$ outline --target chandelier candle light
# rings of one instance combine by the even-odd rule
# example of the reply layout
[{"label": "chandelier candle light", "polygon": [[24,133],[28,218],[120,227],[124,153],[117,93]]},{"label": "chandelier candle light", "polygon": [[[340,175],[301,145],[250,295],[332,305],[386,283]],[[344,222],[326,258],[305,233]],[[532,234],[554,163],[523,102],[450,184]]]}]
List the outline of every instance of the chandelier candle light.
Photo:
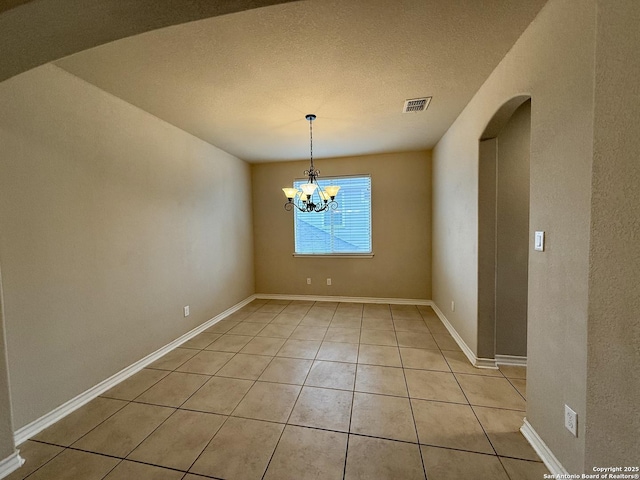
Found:
[{"label": "chandelier candle light", "polygon": [[308,177],[308,182],[301,185],[301,191],[296,188],[286,187],[282,189],[288,201],[284,206],[285,210],[290,211],[295,207],[302,212],[321,212],[330,208],[334,210],[338,207],[335,198],[340,188],[339,186],[327,186],[323,189],[318,185],[317,181],[320,171],[315,169],[313,161],[313,145],[312,124],[317,115],[309,114],[304,117],[309,121],[310,133],[310,166],[309,170],[305,170],[304,174]]}]

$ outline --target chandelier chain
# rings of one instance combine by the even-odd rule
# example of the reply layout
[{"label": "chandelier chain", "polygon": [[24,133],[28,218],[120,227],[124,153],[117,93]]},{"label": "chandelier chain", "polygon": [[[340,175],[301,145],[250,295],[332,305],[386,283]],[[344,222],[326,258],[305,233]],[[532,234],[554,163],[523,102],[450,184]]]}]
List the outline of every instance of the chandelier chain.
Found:
[{"label": "chandelier chain", "polygon": [[312,118],[309,122],[310,130],[310,162],[312,172],[314,170],[313,157],[313,133],[312,128],[313,120]]},{"label": "chandelier chain", "polygon": [[313,161],[313,121],[317,117],[313,114],[309,114],[304,117],[309,121],[310,137],[310,168],[304,172],[308,177],[308,182],[301,187],[301,191],[294,186],[293,188],[285,187],[283,190],[288,200],[284,207],[286,211],[291,211],[294,207],[301,212],[321,212],[329,210],[336,210],[339,204],[334,200],[340,188],[341,187],[333,185],[322,188],[318,185],[317,181],[320,171],[315,169]]}]

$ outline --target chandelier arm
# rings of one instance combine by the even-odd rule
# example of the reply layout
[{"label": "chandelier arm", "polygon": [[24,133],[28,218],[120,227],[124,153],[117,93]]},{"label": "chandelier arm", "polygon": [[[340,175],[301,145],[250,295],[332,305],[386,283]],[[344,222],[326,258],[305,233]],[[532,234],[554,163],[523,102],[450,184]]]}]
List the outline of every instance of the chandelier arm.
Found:
[{"label": "chandelier arm", "polygon": [[335,211],[338,207],[338,203],[334,200],[329,201],[322,201],[318,204],[311,202],[304,203],[302,208],[297,202],[293,201],[286,202],[284,205],[284,209],[291,212],[294,207],[302,212],[314,212],[319,213],[330,209]]},{"label": "chandelier arm", "polygon": [[316,205],[316,208],[313,210],[316,212],[321,212],[329,210],[336,210],[339,204],[335,201],[329,201],[331,202],[326,202],[320,205],[320,204]]},{"label": "chandelier arm", "polygon": [[293,202],[288,202],[284,204],[284,207],[286,211],[292,211],[292,210],[294,207],[300,211],[302,212],[306,212],[309,211],[308,209],[301,207],[295,202],[291,201]]}]

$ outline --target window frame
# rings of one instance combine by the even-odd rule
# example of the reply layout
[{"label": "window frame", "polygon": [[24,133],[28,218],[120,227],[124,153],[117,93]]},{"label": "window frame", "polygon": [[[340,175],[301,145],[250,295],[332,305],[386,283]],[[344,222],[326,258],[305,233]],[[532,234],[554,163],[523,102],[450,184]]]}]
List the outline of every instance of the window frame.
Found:
[{"label": "window frame", "polygon": [[[296,224],[298,214],[304,214],[304,212],[299,212],[294,208],[293,224],[294,246],[293,256],[301,258],[370,258],[374,258],[373,247],[373,212],[371,199],[372,197],[372,179],[370,174],[354,174],[352,175],[341,175],[322,177],[318,179],[321,186],[323,182],[337,180],[338,185],[340,179],[357,178],[368,178],[369,184],[369,199],[368,231],[370,250],[367,252],[332,252],[304,253],[296,252],[296,238],[297,233]],[[307,182],[308,178],[295,178],[293,184]],[[340,209],[341,203],[341,199],[340,195],[341,191],[336,198]],[[346,212],[342,212],[343,224]],[[327,211],[322,213],[326,215]]]}]

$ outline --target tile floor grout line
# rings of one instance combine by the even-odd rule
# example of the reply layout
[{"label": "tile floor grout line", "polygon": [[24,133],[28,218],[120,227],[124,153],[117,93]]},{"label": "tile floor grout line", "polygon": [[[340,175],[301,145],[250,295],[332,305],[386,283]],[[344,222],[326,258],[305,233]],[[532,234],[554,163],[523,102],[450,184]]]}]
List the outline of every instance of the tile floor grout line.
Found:
[{"label": "tile floor grout line", "polygon": [[[376,439],[399,443],[408,445],[412,445],[420,447],[421,445],[430,446],[429,444],[424,444],[417,441],[416,442],[394,438],[390,438],[388,437],[368,434],[355,432],[356,433],[350,433],[350,435],[362,437],[367,438]],[[445,446],[441,448],[446,448]]]},{"label": "tile floor grout line", "polygon": [[[444,447],[440,445],[416,442],[383,436],[367,434],[355,432],[349,432],[345,431],[319,427],[292,423],[283,424],[283,423],[274,421],[257,419],[248,417],[234,416],[234,418],[239,418],[275,424],[293,426],[310,430],[314,430],[342,434],[347,434],[351,436],[382,440],[409,445],[422,446],[427,446],[441,448],[447,450],[453,450],[462,452],[475,453],[491,456],[497,456],[490,453],[474,451],[460,448]],[[533,463],[543,463],[533,460],[523,459],[516,457],[508,456],[504,455],[503,457],[532,462]]]},{"label": "tile floor grout line", "polygon": [[112,468],[103,476],[101,480],[105,479],[108,476],[121,464],[124,462],[124,459],[121,459],[117,464],[112,467],[114,468]]},{"label": "tile floor grout line", "polygon": [[124,457],[120,457],[116,455],[112,455],[100,452],[90,450],[76,447],[67,447],[66,450],[71,450],[100,456],[125,461],[123,460],[127,460],[126,456]]},{"label": "tile floor grout line", "polygon": [[[209,440],[205,446],[195,459],[191,464],[187,470],[188,473],[197,462],[209,446],[213,440],[218,434],[222,429],[231,417],[238,406],[244,399],[248,393],[253,387],[257,383],[257,379],[254,379],[252,384],[242,396],[242,397],[231,412],[228,414],[223,422],[212,437]],[[239,352],[236,352],[227,363],[237,356]],[[263,371],[267,369],[275,357],[275,355]],[[221,376],[217,378],[231,378],[238,379],[233,377],[223,377]],[[224,367],[220,367],[216,373],[220,371]],[[248,379],[240,379],[243,380],[250,380]],[[215,373],[212,378],[216,376]],[[182,404],[186,403],[186,401]]]},{"label": "tile floor grout line", "polygon": [[[505,466],[500,456],[497,456],[498,460],[507,478],[507,479],[512,480],[512,479],[511,476],[505,467]],[[513,479],[513,480],[517,480],[518,479]]]},{"label": "tile floor grout line", "polygon": [[[257,379],[254,379],[252,384],[243,395],[230,414],[226,415],[226,417],[220,426],[204,447],[197,456],[186,471],[188,473],[195,464],[206,450],[216,436],[228,421],[231,416],[238,406],[244,399],[253,386],[257,383]],[[209,382],[220,370],[239,354],[240,354],[239,350],[238,352],[230,352],[235,354],[226,361],[223,365],[218,368],[214,374],[210,376],[210,379],[208,380],[183,402],[178,409],[182,406],[199,391],[203,388],[205,384]],[[274,355],[271,359],[263,371],[269,366],[275,357]],[[252,336],[253,339],[257,338],[257,333]],[[221,376],[217,378],[230,378]],[[212,412],[205,412],[209,414],[212,414]],[[242,380],[248,380],[247,378]]]},{"label": "tile floor grout line", "polygon": [[[508,455],[495,455],[491,453],[483,452],[479,451],[453,447],[448,447],[431,443],[424,443],[419,441],[415,442],[394,438],[390,438],[382,436],[371,435],[360,433],[350,433],[350,435],[374,439],[378,439],[393,442],[411,445],[432,447],[447,450],[471,453],[488,456],[489,457],[497,457],[508,458],[516,460],[527,461],[533,463],[544,463],[539,461],[516,457]],[[301,427],[326,431],[330,431],[338,433],[345,433],[339,431],[329,430],[301,425],[298,425]]]},{"label": "tile floor grout line", "polygon": [[[39,470],[43,468],[44,466],[48,464],[53,460],[64,452],[69,447],[62,447],[62,450],[49,459],[44,463],[36,468],[33,472],[29,473],[26,477],[23,477],[26,479],[34,474]],[[46,443],[44,442],[38,442],[41,443]],[[32,440],[28,440],[26,441],[30,441]],[[52,445],[54,444],[50,444],[48,445]],[[58,446],[60,445],[56,445],[54,446]],[[20,470],[15,470],[18,471]]]},{"label": "tile floor grout line", "polygon": [[[355,400],[355,387],[357,379],[358,369],[358,363],[356,363],[355,370],[353,389],[351,392],[351,406],[349,418],[349,423],[347,433],[347,441],[346,445],[344,465],[343,470],[343,480],[346,480],[347,467],[349,444],[350,439],[352,433],[351,428],[353,417],[353,412]],[[357,344],[356,361],[357,362],[359,358],[360,343]]]},{"label": "tile floor grout line", "polygon": [[[178,406],[158,405],[159,407],[172,408],[173,412],[158,425],[142,440],[127,453],[123,458],[98,452],[94,452],[72,446],[119,412],[133,403],[138,405],[157,405],[154,403],[144,402],[135,399],[137,399],[172,373],[187,373],[194,374],[190,372],[178,372],[178,369],[188,362],[199,353],[197,353],[185,360],[172,370],[162,368],[145,367],[152,370],[168,371],[167,374],[148,387],[132,400],[124,400],[113,397],[99,396],[110,400],[117,400],[125,404],[92,428],[68,446],[59,445],[40,440],[29,440],[33,442],[62,448],[60,451],[29,474],[29,477],[49,463],[67,450],[83,452],[91,455],[98,455],[119,460],[114,467],[105,474],[106,477],[125,461],[176,471],[184,474],[182,478],[184,479],[189,473],[189,471],[210,445],[232,416],[235,418],[246,418],[253,421],[282,425],[282,429],[261,478],[265,478],[287,426],[305,428],[306,430],[326,431],[347,435],[344,465],[343,465],[343,479],[346,477],[350,436],[352,435],[402,443],[416,446],[419,448],[423,470],[426,479],[426,465],[423,457],[422,445],[449,451],[468,452],[498,458],[507,478],[511,478],[505,467],[503,460],[508,458],[513,460],[524,461],[534,464],[540,464],[541,462],[509,455],[500,456],[488,435],[486,428],[480,421],[474,407],[488,408],[502,411],[522,412],[522,410],[497,407],[491,405],[472,405],[467,395],[463,389],[456,375],[480,376],[479,377],[505,378],[513,388],[526,402],[526,399],[515,386],[511,379],[502,372],[500,376],[475,374],[476,373],[454,372],[451,369],[450,362],[444,354],[445,351],[455,351],[455,350],[443,350],[436,341],[436,349],[426,349],[427,350],[439,351],[464,396],[467,405],[471,408],[478,423],[479,423],[494,452],[494,454],[428,444],[424,444],[420,442],[411,395],[410,395],[405,371],[412,370],[442,372],[441,370],[426,369],[405,367],[401,349],[402,348],[397,339],[398,332],[411,332],[411,330],[396,330],[396,324],[393,315],[390,317],[394,330],[380,330],[379,331],[393,331],[396,339],[396,345],[378,345],[374,343],[362,343],[362,335],[365,330],[376,331],[376,329],[366,329],[363,327],[364,311],[362,306],[360,320],[358,341],[356,345],[355,377],[352,388],[346,390],[334,387],[313,387],[305,384],[311,373],[313,364],[320,361],[340,364],[353,364],[352,362],[336,361],[336,360],[319,360],[318,357],[321,349],[326,340],[326,337],[338,311],[340,305],[339,301],[333,311],[331,319],[327,326],[302,325],[306,327],[324,328],[324,334],[313,357],[303,360],[311,360],[311,365],[306,374],[302,384],[260,380],[260,376],[263,375],[276,358],[292,358],[297,360],[299,357],[277,357],[276,355],[283,348],[282,345],[275,354],[271,355],[260,354],[260,353],[245,353],[241,355],[270,357],[269,363],[262,370],[258,377],[250,380],[253,382],[229,415],[183,407],[190,399],[204,388],[204,386],[214,377],[238,379],[234,376],[231,377],[218,376],[219,371],[240,354],[240,351],[224,353],[235,353],[211,375],[209,374],[195,373],[195,375],[205,376],[209,378]],[[360,365],[369,366],[370,364],[360,363],[360,349],[362,345],[380,346],[380,347],[396,347],[400,359],[400,367],[390,367],[389,365],[372,365],[386,368],[402,368],[405,387],[407,389],[407,397],[385,394],[384,393],[361,392],[369,395],[379,395],[393,398],[408,398],[416,435],[416,442],[386,438],[384,436],[365,435],[351,432],[353,420],[355,393],[360,393],[356,390],[356,381]],[[134,451],[179,411],[191,411],[205,414],[213,414],[225,416],[224,420],[194,461],[186,471],[137,460],[126,459]],[[319,388],[333,391],[351,391],[351,407],[347,432],[313,426],[299,425],[291,423],[293,413],[302,395],[302,391],[305,387]],[[300,387],[295,401],[284,424],[281,422],[251,418],[250,417],[234,416],[234,413],[241,402],[245,399],[248,393],[258,382],[271,384],[294,385]],[[275,316],[265,323],[255,323],[255,325],[261,324],[263,328],[250,335],[244,335],[252,338],[248,343],[258,338],[277,338],[286,341],[290,339],[292,332],[288,337],[258,336],[268,325],[278,325],[273,323],[279,315],[285,313],[286,306],[280,312],[275,313]],[[220,352],[216,350],[206,350],[228,332],[219,334],[215,332],[219,336],[204,348],[184,347],[189,350]],[[416,399],[417,400],[447,404],[464,405],[457,402],[443,401],[441,400]],[[293,332],[298,328],[313,306],[308,309],[299,322],[293,326]],[[232,329],[258,311],[259,309],[249,312],[245,319],[235,323],[235,325],[229,328]],[[422,320],[430,334],[433,336],[424,316]],[[348,342],[331,342],[345,345],[355,345]],[[352,325],[340,326],[334,328],[353,328]],[[398,318],[397,320],[412,320],[411,318]],[[406,348],[417,348],[421,350],[426,350],[419,347],[406,347]],[[350,316],[340,318],[359,318]],[[207,478],[216,478],[207,476]],[[214,333],[214,332],[207,332],[207,333]]]},{"label": "tile floor grout line", "polygon": [[405,381],[405,387],[407,391],[407,400],[409,405],[414,426],[414,430],[416,435],[417,445],[418,450],[420,455],[420,459],[422,466],[424,476],[426,480],[427,480],[426,466],[425,465],[424,458],[420,442],[420,438],[418,430],[412,403],[408,383],[405,372],[404,366],[404,362],[401,355],[400,346],[398,345],[397,349],[401,364],[403,377]]},{"label": "tile floor grout line", "polygon": [[504,458],[521,461],[539,464],[543,464],[545,463],[541,460],[532,460],[528,458],[524,458],[518,457],[511,455],[496,455],[500,458]]},{"label": "tile floor grout line", "polygon": [[[66,446],[55,444],[52,445],[60,446],[66,449],[71,447],[71,446],[79,441],[98,427],[104,423],[109,419],[114,416],[119,412],[133,402],[129,400],[119,400],[126,402],[126,403],[111,414],[106,417],[100,422],[93,427],[88,431],[76,439],[69,445]],[[46,441],[42,443],[47,443]]]},{"label": "tile floor grout line", "polygon": [[[524,399],[525,403],[525,410],[521,410],[516,408],[498,407],[494,405],[487,405],[473,404],[467,399],[469,405],[479,407],[491,408],[521,412],[526,412],[526,399]],[[496,379],[501,379],[501,377],[486,375],[475,375],[466,373],[456,372],[452,372],[456,380],[466,398],[466,394],[462,388],[456,375],[469,375],[479,377],[489,378]],[[509,382],[509,385],[515,390],[517,394],[521,396],[515,387]]]},{"label": "tile floor grout line", "polygon": [[[129,451],[122,459],[125,460],[134,451],[145,441],[152,435],[178,411],[180,407],[172,407],[162,406],[165,408],[173,408],[174,410],[170,415],[161,422],[148,434],[132,448]],[[116,458],[121,458],[120,456]],[[132,403],[134,402],[129,402]]]},{"label": "tile floor grout line", "polygon": [[[445,447],[438,445],[426,443],[417,443],[409,441],[377,436],[349,432],[348,434],[368,438],[379,439],[404,444],[422,446],[429,446],[445,450],[450,450],[462,452],[473,453],[490,457],[495,457],[496,455],[478,451],[457,448]],[[125,461],[147,465],[187,474],[193,465],[186,470],[175,468],[134,459],[130,459],[82,449],[73,447],[65,447],[58,455],[65,450],[71,450],[115,459],[120,461],[116,466]],[[254,419],[246,417],[233,417],[240,418],[261,422],[283,425],[292,425],[311,430],[319,430],[345,434],[346,432],[302,425],[298,425],[264,420]],[[507,458],[536,464],[540,464],[543,462],[506,455],[501,456],[497,455],[500,458]],[[220,478],[204,474],[208,478]],[[222,424],[217,433],[222,429]],[[46,463],[38,468],[42,468]],[[35,471],[29,474],[30,475],[36,472]]]},{"label": "tile floor grout line", "polygon": [[[117,466],[126,461],[127,462],[135,463],[155,467],[185,474],[185,475],[189,473],[188,470],[184,470],[176,468],[138,460],[126,458],[116,457],[111,456],[79,449],[72,449],[78,451],[85,453],[100,455],[121,460],[114,468],[115,469]],[[113,471],[113,469],[109,471],[109,472],[104,478]]]},{"label": "tile floor grout line", "polygon": [[[473,454],[486,456],[491,458],[500,457],[500,456],[489,453],[463,449],[459,448],[448,447],[444,447],[440,445],[430,444],[419,444],[426,446],[440,449]],[[518,460],[528,461],[532,463],[542,463],[541,461],[539,462],[523,459],[519,459],[515,457],[509,457],[505,456],[504,458],[510,458]]]},{"label": "tile floor grout line", "polygon": [[[455,380],[467,401],[468,405],[481,428],[485,436],[496,456],[498,456],[498,454],[493,443],[489,437],[484,426],[478,417],[467,395],[455,374],[452,371],[452,374]],[[445,359],[446,361],[446,356]]]},{"label": "tile floor grout line", "polygon": [[[295,401],[293,405],[278,439],[276,443],[273,451],[266,466],[261,478],[264,480],[281,440],[283,436],[292,414],[299,399],[305,384],[309,376],[318,353],[321,347],[319,346],[315,354],[310,367],[304,379],[302,386],[301,386]],[[321,340],[320,344],[321,346],[322,342]],[[326,331],[325,334],[326,337]]]},{"label": "tile floor grout line", "polygon": [[[526,398],[516,387],[513,383],[512,380],[516,380],[514,377],[513,379],[505,376],[506,379],[517,392],[525,401],[526,403]],[[516,379],[519,380],[525,380],[526,383],[526,379]]]},{"label": "tile floor grout line", "polygon": [[[119,462],[114,465],[102,478],[103,479],[107,477],[114,469],[125,460],[119,457],[115,457],[98,453],[97,452],[93,452],[67,447],[61,452],[57,455],[53,457],[50,461],[61,453],[62,453],[66,450],[80,451],[84,453],[94,454],[104,456],[111,458],[119,459]],[[26,480],[49,462],[47,462],[41,466],[33,472],[28,475],[25,479]]]},{"label": "tile floor grout line", "polygon": [[185,476],[187,475],[203,454],[214,439],[222,429],[232,415],[226,415],[226,417],[222,423],[200,452],[186,470]]}]

